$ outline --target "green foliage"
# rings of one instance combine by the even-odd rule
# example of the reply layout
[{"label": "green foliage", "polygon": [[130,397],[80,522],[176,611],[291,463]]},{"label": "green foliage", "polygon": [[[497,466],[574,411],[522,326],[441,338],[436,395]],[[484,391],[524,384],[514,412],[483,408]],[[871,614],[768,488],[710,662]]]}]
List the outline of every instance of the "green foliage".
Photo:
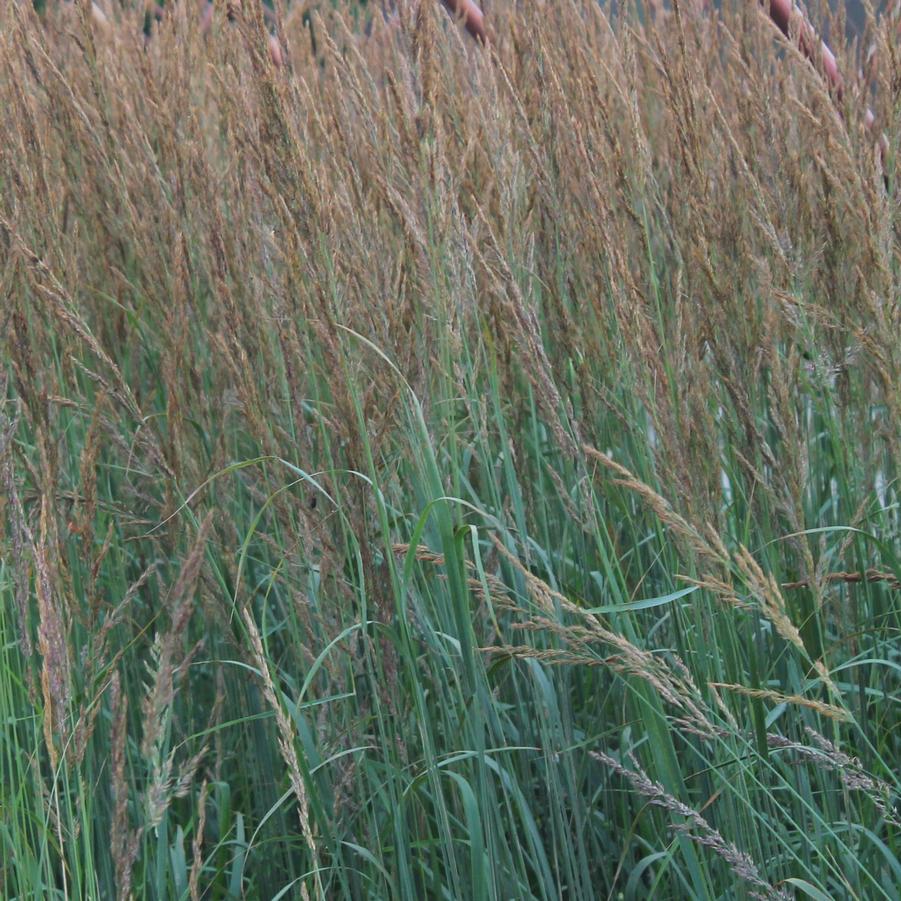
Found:
[{"label": "green foliage", "polygon": [[[288,65],[275,67],[262,14],[217,15],[202,36],[181,4],[139,45],[143,9],[124,4],[99,25],[83,6],[0,10],[0,334],[5,352],[0,409],[0,895],[4,898],[288,899],[899,898],[901,520],[901,283],[889,24],[872,23],[870,78],[837,102],[802,57],[777,58],[765,16],[621,12],[614,22],[592,4],[492,4],[495,46],[477,46],[434,4],[403,4],[397,19],[315,12],[316,58],[299,7],[288,8],[280,35]],[[873,93],[885,153],[859,120]]]}]

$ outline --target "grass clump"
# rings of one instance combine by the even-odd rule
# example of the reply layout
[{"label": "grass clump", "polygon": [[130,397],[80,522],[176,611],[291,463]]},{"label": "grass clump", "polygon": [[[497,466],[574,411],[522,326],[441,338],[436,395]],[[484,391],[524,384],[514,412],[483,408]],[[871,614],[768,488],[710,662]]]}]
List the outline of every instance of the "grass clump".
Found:
[{"label": "grass clump", "polygon": [[0,896],[11,898],[898,898],[900,465],[901,455],[901,282],[896,159],[898,62],[890,17],[870,17],[862,45],[834,46],[845,80],[842,93],[753,6],[600,9],[595,3],[491,4],[488,42],[473,41],[434,3],[401,4],[393,19],[354,6],[276,9],[269,23],[254,3],[215,8],[206,32],[176,3],[143,36],[144,5],[91,6],[0,7],[0,336],[0,522]]}]

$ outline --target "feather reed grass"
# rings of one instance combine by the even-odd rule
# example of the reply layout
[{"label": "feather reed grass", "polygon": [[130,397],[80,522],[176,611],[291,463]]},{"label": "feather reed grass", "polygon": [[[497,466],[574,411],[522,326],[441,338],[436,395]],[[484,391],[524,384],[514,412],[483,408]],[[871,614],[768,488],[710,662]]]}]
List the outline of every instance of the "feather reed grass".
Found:
[{"label": "feather reed grass", "polygon": [[[816,4],[784,35],[757,4],[518,3],[437,2],[156,4],[0,3],[0,810],[0,893],[3,897],[144,898],[897,898],[901,535],[901,265],[897,168],[899,59],[894,14],[871,9],[859,42],[844,41],[841,17]],[[814,34],[828,37],[841,91],[811,49]]]}]

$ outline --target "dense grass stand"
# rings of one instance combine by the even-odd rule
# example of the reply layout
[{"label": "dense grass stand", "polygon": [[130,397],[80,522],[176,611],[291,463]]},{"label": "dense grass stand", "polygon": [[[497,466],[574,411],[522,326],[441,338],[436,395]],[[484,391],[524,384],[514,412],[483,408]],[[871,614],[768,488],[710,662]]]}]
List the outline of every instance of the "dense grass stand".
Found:
[{"label": "dense grass stand", "polygon": [[[143,2],[72,4],[0,3],[0,898],[19,899],[708,899],[898,899],[901,876],[898,796],[901,725],[901,246],[897,181],[899,61],[892,15],[871,16],[858,43],[842,41],[841,15],[815,8],[782,35],[759,4],[603,7],[587,0],[486,3],[480,38],[461,3],[399,2],[393,18],[371,3],[214,4],[204,30],[196,6],[174,2],[157,21]],[[817,35],[832,46],[836,83]]]}]

